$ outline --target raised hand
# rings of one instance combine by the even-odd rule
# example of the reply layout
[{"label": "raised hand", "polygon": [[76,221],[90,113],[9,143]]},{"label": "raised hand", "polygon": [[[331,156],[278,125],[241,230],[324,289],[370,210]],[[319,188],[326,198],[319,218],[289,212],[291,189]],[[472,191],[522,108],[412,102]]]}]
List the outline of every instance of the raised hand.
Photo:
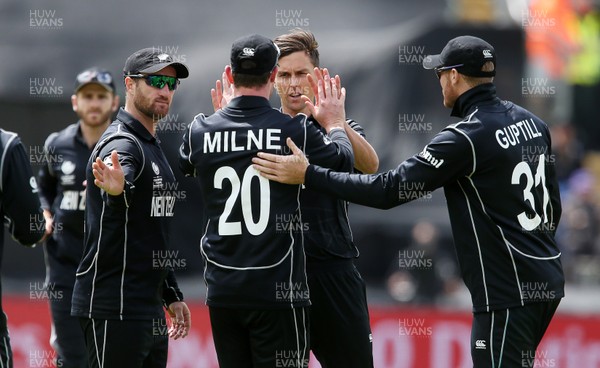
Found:
[{"label": "raised hand", "polygon": [[302,96],[310,112],[313,116],[328,132],[334,128],[344,129],[345,121],[345,100],[346,92],[345,88],[341,87],[341,81],[339,77],[331,78],[326,68],[322,71],[318,68],[314,68],[315,78],[310,75],[307,76],[309,83],[315,94],[315,102],[313,103],[310,98],[304,95]]},{"label": "raised hand", "polygon": [[94,184],[110,195],[117,196],[123,192],[125,180],[124,177],[124,173],[118,159],[118,155],[117,151],[112,151],[110,157],[111,165],[106,164],[98,157],[92,165],[94,178],[95,176]]},{"label": "raised hand", "polygon": [[222,74],[222,79],[215,82],[215,88],[211,89],[211,99],[213,106],[215,112],[225,107],[233,98],[233,87],[232,83],[227,76],[227,68],[231,69],[230,65],[226,65],[224,70]]}]

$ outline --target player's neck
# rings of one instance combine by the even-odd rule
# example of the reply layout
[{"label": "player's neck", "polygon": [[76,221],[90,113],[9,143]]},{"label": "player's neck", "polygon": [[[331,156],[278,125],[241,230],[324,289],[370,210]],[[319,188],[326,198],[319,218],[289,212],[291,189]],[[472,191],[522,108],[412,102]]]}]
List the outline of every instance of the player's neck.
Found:
[{"label": "player's neck", "polygon": [[89,125],[83,122],[80,123],[80,127],[83,139],[89,148],[93,148],[100,138],[106,129],[110,124],[110,119],[104,123],[100,125],[96,126]]},{"label": "player's neck", "polygon": [[281,111],[284,113],[293,117],[301,113],[309,117],[311,116],[310,110],[306,107],[303,110],[299,111],[290,110],[284,106],[283,105]]},{"label": "player's neck", "polygon": [[243,96],[256,96],[263,97],[269,99],[271,92],[271,85],[267,84],[256,88],[238,87],[234,87],[233,93],[234,97]]},{"label": "player's neck", "polygon": [[124,110],[141,123],[149,132],[153,136],[155,136],[155,127],[158,122],[159,121],[155,121],[150,117],[144,114],[137,109],[132,103],[130,104],[126,102]]}]

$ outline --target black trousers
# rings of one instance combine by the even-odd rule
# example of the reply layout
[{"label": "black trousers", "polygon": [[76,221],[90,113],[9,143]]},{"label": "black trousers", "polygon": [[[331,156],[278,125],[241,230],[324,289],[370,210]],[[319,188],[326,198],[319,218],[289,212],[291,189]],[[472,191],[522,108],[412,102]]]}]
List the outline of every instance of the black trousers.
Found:
[{"label": "black trousers", "polygon": [[313,353],[323,368],[373,368],[372,338],[370,326],[365,284],[361,276],[351,260],[344,260],[340,262],[325,263],[318,266],[314,265],[307,265],[308,282],[312,304],[310,308],[311,327],[310,340]]},{"label": "black trousers", "polygon": [[139,368],[165,368],[167,363],[168,347],[168,328],[165,319],[145,320],[109,320],[80,318],[80,323],[84,333],[87,350],[88,363],[91,368],[109,368],[116,367]]},{"label": "black trousers", "polygon": [[0,367],[13,368],[13,356],[10,341],[8,330],[4,328],[4,331],[0,331]]},{"label": "black trousers", "polygon": [[51,346],[56,352],[56,363],[57,367],[66,368],[84,368],[88,367],[86,347],[85,340],[78,317],[71,316],[70,311],[71,307],[72,289],[61,288],[59,289],[62,293],[60,299],[49,299],[52,322],[52,333],[50,341]]},{"label": "black trousers", "polygon": [[307,307],[266,310],[250,310],[209,307],[210,318],[213,338],[220,368],[265,368],[286,367],[303,368],[308,367],[309,355],[309,317]]},{"label": "black trousers", "polygon": [[537,348],[561,300],[532,303],[525,306],[474,314],[471,338],[471,351],[474,367],[479,368],[523,367],[524,368],[533,367]]}]

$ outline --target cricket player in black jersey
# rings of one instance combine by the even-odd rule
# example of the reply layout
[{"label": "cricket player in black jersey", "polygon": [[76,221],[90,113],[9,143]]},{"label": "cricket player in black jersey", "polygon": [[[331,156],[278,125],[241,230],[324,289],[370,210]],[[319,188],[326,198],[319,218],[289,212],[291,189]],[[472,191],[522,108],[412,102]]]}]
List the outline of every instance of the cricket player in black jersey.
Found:
[{"label": "cricket player in black jersey", "polygon": [[284,185],[265,180],[253,169],[251,160],[258,151],[281,153],[285,151],[284,137],[291,137],[306,150],[312,160],[326,166],[348,171],[353,167],[352,149],[344,128],[345,120],[344,104],[345,90],[338,94],[336,83],[327,78],[319,82],[319,89],[322,94],[318,104],[310,112],[320,119],[328,134],[323,134],[302,115],[291,117],[272,108],[268,101],[277,73],[278,48],[270,39],[259,35],[249,35],[234,41],[231,52],[231,66],[225,69],[227,81],[233,82],[233,99],[211,116],[198,115],[190,125],[181,148],[180,166],[185,174],[199,177],[208,220],[200,248],[206,262],[205,279],[208,287],[207,298],[215,346],[220,368],[307,367],[309,354],[309,317],[307,309],[310,303],[305,270],[304,239],[304,226],[300,204],[301,186]]},{"label": "cricket player in black jersey", "polygon": [[[310,315],[310,341],[311,349],[323,368],[348,367],[364,368],[373,367],[372,342],[365,283],[353,262],[360,254],[353,242],[348,216],[348,202],[339,199],[333,195],[310,189],[302,190],[300,201],[302,212],[302,220],[309,226],[304,235],[304,247],[306,255],[306,267],[311,300]],[[325,130],[310,114],[302,95],[314,101],[314,94],[307,76],[311,75],[311,81],[323,80],[320,68],[318,44],[312,32],[300,29],[295,29],[274,39],[281,52],[275,86],[281,100],[281,111],[293,117],[301,113],[309,116],[307,120],[325,134]],[[353,120],[347,119],[344,127],[353,148],[355,169],[363,173],[375,173],[378,168],[378,156],[366,139],[363,128]]]},{"label": "cricket player in black jersey", "polygon": [[440,54],[425,58],[424,67],[435,71],[439,77],[445,106],[452,109],[452,115],[464,119],[444,129],[418,154],[401,163],[397,169],[376,175],[360,175],[334,172],[303,161],[301,152],[288,140],[296,156],[278,156],[262,153],[254,161],[258,170],[269,179],[289,183],[303,183],[309,188],[336,195],[352,202],[379,208],[390,208],[417,198],[440,187],[444,188],[459,262],[464,281],[471,293],[473,305],[473,322],[471,339],[472,359],[475,367],[533,367],[535,352],[564,294],[564,276],[554,235],[561,213],[559,190],[554,167],[549,130],[545,123],[530,112],[511,102],[499,100],[492,81],[495,75],[496,57],[493,47],[482,39],[470,36],[462,36],[449,41]]},{"label": "cricket player in black jersey", "polygon": [[[17,134],[0,129],[0,215],[13,238],[22,245],[35,246],[35,243],[43,239],[45,231],[45,223],[38,195],[38,186],[32,171],[29,159],[21,141]],[[3,312],[0,297],[0,367],[13,368],[12,352],[7,324],[7,315]],[[0,229],[0,265],[2,261],[4,242],[4,225]]]},{"label": "cricket player in black jersey", "polygon": [[177,285],[173,270],[155,266],[154,255],[164,253],[169,247],[168,222],[174,213],[175,197],[162,189],[174,187],[175,178],[157,139],[155,129],[157,122],[167,114],[180,78],[186,78],[189,74],[187,66],[173,61],[171,56],[153,48],[138,50],[127,59],[124,70],[126,96],[125,107],[119,110],[116,120],[105,131],[92,153],[86,169],[87,182],[85,219],[84,252],[77,271],[72,303],[72,315],[79,317],[85,338],[90,367],[166,367],[168,347],[164,306],[171,317],[170,338],[186,337],[191,325],[190,312]]},{"label": "cricket player in black jersey", "polygon": [[45,145],[45,164],[39,171],[39,181],[40,197],[46,221],[46,231],[49,236],[45,244],[44,251],[46,266],[46,285],[59,292],[60,298],[53,298],[49,300],[52,319],[52,334],[49,342],[56,352],[56,366],[61,367],[88,367],[84,336],[78,318],[71,316],[71,300],[76,271],[83,252],[86,166],[94,146],[111,122],[111,115],[118,109],[119,97],[115,93],[114,77],[106,70],[94,67],[85,70],[77,75],[75,92],[71,98],[72,107],[79,117],[79,121],[58,132],[52,133],[47,139]]}]

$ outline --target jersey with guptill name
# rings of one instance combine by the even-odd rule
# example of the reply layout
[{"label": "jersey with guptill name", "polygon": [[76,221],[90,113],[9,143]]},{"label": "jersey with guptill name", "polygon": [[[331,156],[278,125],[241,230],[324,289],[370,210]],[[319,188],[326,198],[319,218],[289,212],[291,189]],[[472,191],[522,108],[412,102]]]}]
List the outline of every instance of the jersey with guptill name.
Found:
[{"label": "jersey with guptill name", "polygon": [[207,305],[217,307],[254,308],[289,308],[309,305],[303,246],[305,227],[300,204],[301,186],[276,183],[263,177],[253,168],[251,160],[260,152],[290,154],[285,141],[289,137],[307,153],[310,161],[340,170],[350,170],[353,166],[352,148],[344,130],[335,129],[325,136],[302,115],[293,118],[272,108],[266,98],[255,96],[241,96],[234,99],[223,109],[208,117],[199,114],[190,125],[180,151],[180,167],[185,174],[199,178],[207,219],[206,229],[201,242],[201,251],[206,261]]},{"label": "jersey with guptill name", "polygon": [[456,250],[463,279],[471,294],[474,312],[483,312],[562,298],[564,294],[564,276],[560,259],[561,254],[554,237],[561,213],[559,190],[556,177],[549,130],[544,122],[522,107],[496,97],[494,84],[479,85],[457,98],[452,114],[465,120],[447,127],[434,137],[422,152],[403,162],[394,170],[375,175],[353,175],[338,173],[311,165],[307,171],[305,181],[307,187],[332,193],[352,202],[379,208],[390,208],[428,194],[436,188],[444,187]]},{"label": "jersey with guptill name", "polygon": [[[84,250],[77,272],[73,295],[71,314],[78,317],[123,320],[164,318],[162,307],[184,298],[178,288],[173,269],[178,260],[177,251],[169,249],[169,222],[174,213],[176,183],[175,178],[157,139],[143,125],[124,110],[120,109],[116,119],[103,134],[91,155],[86,170],[87,179],[85,221]],[[111,154],[113,150],[117,151],[125,178],[125,190],[118,196],[109,195],[94,184],[92,164],[98,157],[108,165],[112,165]]]}]

